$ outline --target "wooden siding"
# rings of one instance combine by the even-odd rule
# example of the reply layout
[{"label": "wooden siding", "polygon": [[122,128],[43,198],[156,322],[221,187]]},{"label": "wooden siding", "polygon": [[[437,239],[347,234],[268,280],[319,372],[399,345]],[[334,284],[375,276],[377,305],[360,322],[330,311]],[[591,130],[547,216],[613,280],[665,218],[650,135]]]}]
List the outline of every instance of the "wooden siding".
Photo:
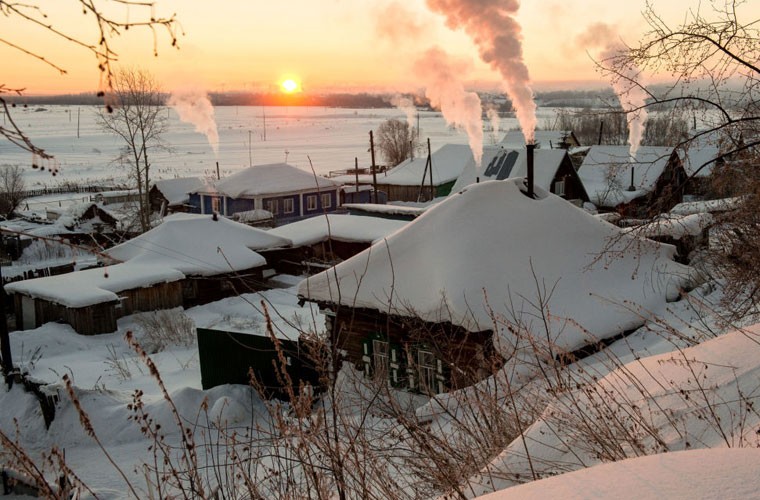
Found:
[{"label": "wooden siding", "polygon": [[414,353],[419,348],[431,351],[444,363],[448,375],[447,388],[452,389],[468,386],[489,376],[503,361],[492,347],[492,331],[470,332],[449,323],[427,323],[415,318],[391,316],[369,309],[354,309],[341,307],[332,321],[334,340],[338,348],[345,351],[347,360],[353,363],[360,371],[364,371],[364,344],[368,339],[381,338],[393,345],[400,345],[404,360],[401,364],[406,368],[415,366]]}]

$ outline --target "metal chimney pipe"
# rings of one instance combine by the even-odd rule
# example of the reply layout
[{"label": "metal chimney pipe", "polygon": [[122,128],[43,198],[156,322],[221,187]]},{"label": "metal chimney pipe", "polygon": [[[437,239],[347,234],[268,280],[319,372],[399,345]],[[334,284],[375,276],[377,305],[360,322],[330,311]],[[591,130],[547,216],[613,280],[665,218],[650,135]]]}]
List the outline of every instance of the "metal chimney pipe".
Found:
[{"label": "metal chimney pipe", "polygon": [[527,156],[527,196],[530,198],[534,198],[534,154],[535,144],[526,144]]},{"label": "metal chimney pipe", "polygon": [[631,192],[636,190],[634,179],[635,166],[631,165],[631,178],[629,188],[628,186],[628,191]]}]

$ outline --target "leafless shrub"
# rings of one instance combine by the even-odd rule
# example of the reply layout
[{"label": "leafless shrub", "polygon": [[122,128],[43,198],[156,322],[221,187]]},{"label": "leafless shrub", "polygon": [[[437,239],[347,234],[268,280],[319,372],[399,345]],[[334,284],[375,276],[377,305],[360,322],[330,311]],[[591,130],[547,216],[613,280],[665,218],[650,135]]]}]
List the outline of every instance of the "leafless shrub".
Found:
[{"label": "leafless shrub", "polygon": [[141,342],[147,352],[153,353],[161,351],[172,345],[179,346],[189,346],[195,342],[195,323],[180,309],[170,309],[140,314],[135,316],[136,323],[143,332]]}]

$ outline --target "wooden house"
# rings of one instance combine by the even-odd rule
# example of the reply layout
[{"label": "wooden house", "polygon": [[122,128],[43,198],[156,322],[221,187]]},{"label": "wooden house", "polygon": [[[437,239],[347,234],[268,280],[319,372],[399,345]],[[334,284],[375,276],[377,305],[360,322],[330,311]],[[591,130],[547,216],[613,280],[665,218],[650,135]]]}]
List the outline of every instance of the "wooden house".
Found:
[{"label": "wooden house", "polygon": [[[475,382],[489,375],[504,360],[516,364],[514,372],[527,376],[535,366],[536,351],[531,349],[531,337],[543,356],[554,357],[641,326],[646,318],[642,311],[656,310],[665,300],[677,298],[687,268],[673,261],[674,248],[630,235],[536,186],[534,199],[527,196],[522,178],[474,183],[429,209],[424,215],[358,255],[301,282],[297,288],[301,300],[317,303],[330,319],[333,343],[365,374],[411,390],[436,393]],[[595,260],[606,249],[614,253],[615,258]],[[630,246],[637,248],[635,254],[623,251]]]},{"label": "wooden house", "polygon": [[683,201],[683,189],[687,176],[678,154],[673,147],[640,146],[632,158],[629,146],[591,146],[578,172],[592,202],[601,210],[616,211],[627,217],[649,217],[669,211],[675,205]]},{"label": "wooden house", "polygon": [[144,265],[132,263],[92,269],[59,275],[15,282],[5,285],[5,291],[13,296],[17,329],[21,330],[36,328],[47,322],[61,322],[70,324],[75,331],[84,335],[92,335],[117,331],[117,318],[140,311],[149,311],[182,306],[182,287],[180,282],[185,276],[179,271],[156,265]]},{"label": "wooden house", "polygon": [[178,213],[167,217],[159,226],[131,240],[109,249],[106,254],[111,260],[119,262],[135,262],[162,266],[180,271],[185,276],[182,280],[183,306],[188,307],[206,303],[235,294],[263,288],[263,270],[267,260],[256,252],[266,249],[290,247],[290,241],[263,230],[250,227],[219,216]]},{"label": "wooden house", "polygon": [[[473,155],[469,146],[460,144],[446,144],[431,155],[432,172],[428,165],[428,159],[426,155],[412,159],[408,159],[381,175],[377,176],[378,191],[386,193],[388,201],[398,201],[411,202],[426,201],[449,194],[457,178],[468,163],[472,161]],[[431,197],[431,183],[432,184],[432,199]]]},{"label": "wooden house", "polygon": [[321,271],[353,256],[368,248],[375,242],[384,238],[405,226],[407,222],[373,217],[335,214],[330,214],[325,216],[315,217],[281,226],[271,230],[269,233],[292,241],[292,247],[261,251],[270,266],[278,272],[297,275],[304,273],[312,274]]},{"label": "wooden house", "polygon": [[[567,150],[581,146],[577,138],[572,131],[539,130],[534,131],[534,143],[537,149],[563,149]],[[497,145],[506,149],[523,149],[526,145],[525,137],[521,130],[509,130]]]},{"label": "wooden house", "polygon": [[[566,150],[560,149],[538,149],[534,149],[534,185],[563,198],[579,206],[590,200],[580,179]],[[453,188],[456,192],[477,181],[494,180],[502,180],[510,178],[527,176],[527,164],[528,154],[527,149],[507,149],[500,146],[489,146],[484,148],[482,162],[478,168],[473,161],[469,163],[458,179]]]},{"label": "wooden house", "polygon": [[154,182],[149,192],[149,199],[152,212],[156,212],[163,216],[173,213],[191,211],[192,207],[189,202],[190,193],[196,192],[204,187],[206,183],[203,179],[195,177],[189,177],[187,178],[178,178],[158,180]]},{"label": "wooden house", "polygon": [[235,213],[261,209],[271,212],[277,224],[285,223],[321,214],[334,212],[339,208],[340,198],[340,183],[313,174],[284,163],[277,163],[250,167],[218,181],[211,186],[190,193],[189,202],[194,213],[207,214],[216,213],[232,217]]}]

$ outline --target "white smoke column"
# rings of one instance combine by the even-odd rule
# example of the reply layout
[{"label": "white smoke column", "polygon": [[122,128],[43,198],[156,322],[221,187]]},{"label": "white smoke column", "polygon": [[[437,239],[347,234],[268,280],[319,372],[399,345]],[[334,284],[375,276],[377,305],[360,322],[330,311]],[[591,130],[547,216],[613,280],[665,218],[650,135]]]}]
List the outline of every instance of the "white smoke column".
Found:
[{"label": "white smoke column", "polygon": [[536,105],[533,98],[528,69],[523,61],[521,27],[514,17],[519,9],[519,0],[427,0],[427,4],[430,9],[445,16],[447,26],[453,29],[462,27],[478,47],[481,59],[499,72],[504,80],[505,90],[511,100],[527,143],[534,142],[536,122]]},{"label": "white smoke column", "polygon": [[[648,114],[644,106],[646,102],[647,95],[641,86],[634,83],[642,80],[639,69],[632,65],[626,64],[618,68],[619,74],[614,75],[611,81],[611,85],[620,102],[624,112],[626,112],[629,132],[628,137],[628,142],[630,146],[629,154],[632,161],[635,157],[643,137],[645,122]],[[593,23],[578,40],[585,48],[594,47],[603,47],[598,56],[601,62],[607,61],[609,63],[627,49],[619,38],[614,28],[604,23]]]},{"label": "white smoke column", "polygon": [[491,125],[493,141],[496,143],[498,137],[500,124],[500,117],[496,108],[492,105],[487,108],[486,115]]},{"label": "white smoke column", "polygon": [[415,74],[425,86],[426,97],[430,100],[432,107],[440,109],[447,123],[463,127],[468,136],[469,144],[478,167],[482,159],[483,149],[483,131],[481,102],[479,97],[475,92],[466,92],[458,76],[462,73],[460,68],[449,60],[448,55],[439,48],[431,48],[422,55],[415,63]]},{"label": "white smoke column", "polygon": [[214,114],[214,108],[206,92],[199,89],[186,89],[173,92],[168,101],[168,105],[172,107],[178,114],[181,121],[195,125],[195,131],[196,131],[204,134],[212,148],[216,157],[218,157],[219,141],[219,137]]},{"label": "white smoke column", "polygon": [[396,94],[389,99],[390,104],[397,108],[405,113],[408,125],[409,125],[410,129],[414,127],[414,121],[417,111],[413,99],[399,94]]}]

